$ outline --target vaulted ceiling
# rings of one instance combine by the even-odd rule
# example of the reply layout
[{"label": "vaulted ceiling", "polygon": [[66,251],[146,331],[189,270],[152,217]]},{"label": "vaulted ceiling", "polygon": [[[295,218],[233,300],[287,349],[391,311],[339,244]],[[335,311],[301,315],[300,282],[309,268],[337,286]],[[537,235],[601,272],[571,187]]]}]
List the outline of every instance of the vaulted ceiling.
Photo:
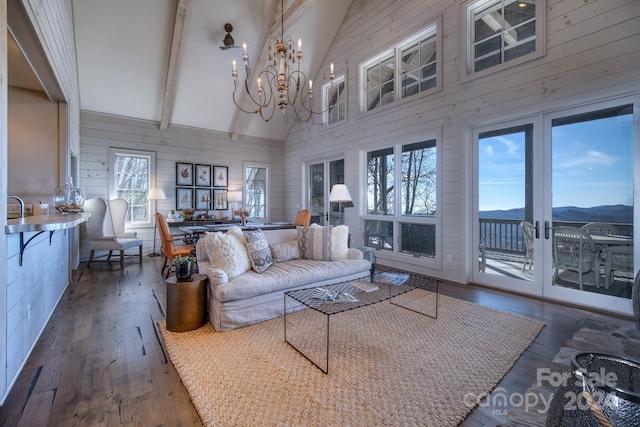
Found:
[{"label": "vaulted ceiling", "polygon": [[[232,102],[233,82],[231,75],[233,58],[241,65],[242,48],[220,49],[226,34],[225,23],[231,23],[236,46],[247,42],[251,68],[262,68],[266,57],[265,53],[272,34],[279,33],[281,25],[281,0],[73,0],[74,23],[76,42],[81,109],[160,122],[161,128],[180,125],[229,133],[233,137],[246,135],[285,140],[293,122],[292,110],[283,115],[278,112],[268,124],[256,115],[239,112]],[[296,40],[301,37],[303,52],[302,69],[311,79],[315,78],[351,4],[351,0],[284,0],[284,32]],[[242,83],[245,73],[243,67],[238,66],[238,82]]]}]

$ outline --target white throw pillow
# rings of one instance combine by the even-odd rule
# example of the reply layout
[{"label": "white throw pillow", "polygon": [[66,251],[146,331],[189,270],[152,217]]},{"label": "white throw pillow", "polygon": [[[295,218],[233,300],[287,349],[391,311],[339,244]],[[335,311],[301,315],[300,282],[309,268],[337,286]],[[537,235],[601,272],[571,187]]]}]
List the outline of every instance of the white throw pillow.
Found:
[{"label": "white throw pillow", "polygon": [[250,270],[251,266],[244,240],[240,240],[237,233],[231,232],[224,233],[220,232],[205,233],[204,239],[204,245],[209,259],[213,267],[221,269],[226,273],[228,278],[236,276]]}]

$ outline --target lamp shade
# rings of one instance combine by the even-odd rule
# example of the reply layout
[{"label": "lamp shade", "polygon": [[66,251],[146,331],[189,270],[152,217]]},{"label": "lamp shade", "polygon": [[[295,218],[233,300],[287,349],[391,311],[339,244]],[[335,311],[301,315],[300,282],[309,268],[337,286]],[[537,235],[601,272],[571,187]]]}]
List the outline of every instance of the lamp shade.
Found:
[{"label": "lamp shade", "polygon": [[149,191],[147,198],[149,200],[161,200],[166,199],[166,196],[164,192],[161,188],[151,188]]},{"label": "lamp shade", "polygon": [[329,197],[329,202],[352,202],[352,198],[346,185],[344,184],[335,184],[332,188]]},{"label": "lamp shade", "polygon": [[229,202],[241,202],[242,200],[242,192],[240,191],[228,191],[227,196],[228,203]]}]

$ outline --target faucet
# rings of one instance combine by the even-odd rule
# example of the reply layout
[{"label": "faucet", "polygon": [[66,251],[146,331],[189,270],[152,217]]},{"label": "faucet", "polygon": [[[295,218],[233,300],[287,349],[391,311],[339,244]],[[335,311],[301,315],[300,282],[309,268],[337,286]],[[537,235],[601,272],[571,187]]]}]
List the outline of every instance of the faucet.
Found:
[{"label": "faucet", "polygon": [[20,197],[12,195],[8,195],[7,198],[12,198],[18,201],[20,205],[20,218],[24,218],[25,205],[23,200]]}]

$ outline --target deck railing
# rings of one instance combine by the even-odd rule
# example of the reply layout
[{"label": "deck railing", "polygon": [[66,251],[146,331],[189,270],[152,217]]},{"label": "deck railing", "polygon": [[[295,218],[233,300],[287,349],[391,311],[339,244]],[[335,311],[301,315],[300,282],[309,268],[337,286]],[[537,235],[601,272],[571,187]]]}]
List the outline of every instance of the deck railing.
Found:
[{"label": "deck railing", "polygon": [[[484,246],[484,250],[490,251],[525,255],[525,246],[523,234],[520,224],[521,220],[495,219],[479,218],[480,231],[480,244]],[[633,236],[633,224],[627,224],[615,223],[616,228],[618,228],[619,233],[623,235]],[[582,227],[586,222],[554,221],[553,227],[562,226]],[[542,224],[540,233],[544,233],[544,227]]]}]

